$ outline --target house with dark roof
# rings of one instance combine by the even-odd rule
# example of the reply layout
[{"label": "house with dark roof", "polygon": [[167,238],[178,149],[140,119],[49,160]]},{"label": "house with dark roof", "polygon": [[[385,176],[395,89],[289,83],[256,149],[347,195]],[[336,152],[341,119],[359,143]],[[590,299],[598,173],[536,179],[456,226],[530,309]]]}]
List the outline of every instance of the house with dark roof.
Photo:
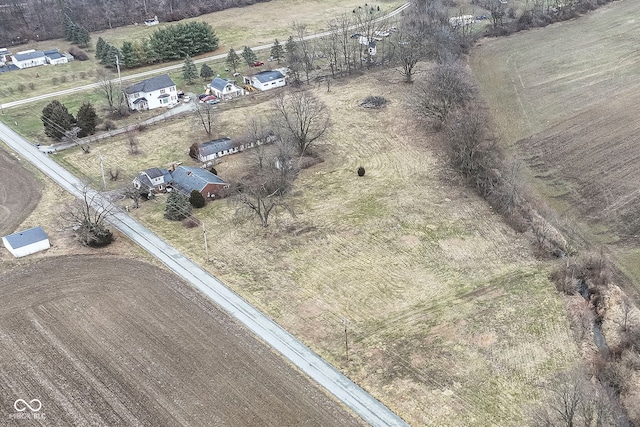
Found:
[{"label": "house with dark roof", "polygon": [[212,95],[214,95],[218,98],[225,99],[229,99],[235,97],[244,95],[245,93],[244,89],[235,85],[235,81],[223,79],[216,76],[212,81],[209,86]]},{"label": "house with dark roof", "polygon": [[197,144],[196,154],[196,158],[200,161],[204,163],[211,161],[224,156],[240,152],[275,140],[275,135],[271,131],[264,139],[254,140],[248,138],[244,138],[233,140],[228,137],[220,138],[209,141],[203,143]]},{"label": "house with dark roof", "polygon": [[179,191],[189,196],[193,190],[199,191],[206,200],[211,200],[216,197],[220,196],[223,190],[229,187],[229,185],[212,173],[205,169],[180,165],[171,173],[172,179],[170,185],[172,189]]},{"label": "house with dark roof", "polygon": [[39,66],[46,64],[46,58],[43,51],[31,50],[19,52],[12,56],[12,63],[17,67],[21,69]]},{"label": "house with dark roof", "polygon": [[252,76],[245,76],[244,79],[245,84],[249,84],[259,90],[264,91],[287,85],[285,76],[280,71],[276,70],[266,70]]},{"label": "house with dark roof", "polygon": [[131,110],[148,110],[160,107],[167,107],[177,103],[178,98],[175,84],[167,74],[153,77],[132,85],[124,90],[129,108]]},{"label": "house with dark roof", "polygon": [[58,49],[53,49],[51,50],[46,50],[43,52],[45,56],[46,60],[47,63],[53,65],[64,64],[68,62],[68,60],[67,56],[61,54]]},{"label": "house with dark roof", "polygon": [[26,256],[50,248],[50,243],[47,233],[40,227],[35,227],[30,229],[2,237],[3,244],[15,258]]},{"label": "house with dark roof", "polygon": [[139,190],[147,190],[151,193],[156,192],[162,192],[166,190],[166,186],[172,179],[170,172],[166,169],[160,169],[155,167],[140,172],[134,179],[133,182],[134,187]]}]

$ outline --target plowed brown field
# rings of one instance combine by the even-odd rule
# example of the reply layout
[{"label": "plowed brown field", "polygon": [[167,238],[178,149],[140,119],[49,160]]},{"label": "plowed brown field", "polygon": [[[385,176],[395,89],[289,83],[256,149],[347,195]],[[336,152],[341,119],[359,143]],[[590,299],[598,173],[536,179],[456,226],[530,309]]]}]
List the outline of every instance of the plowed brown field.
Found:
[{"label": "plowed brown field", "polygon": [[[171,274],[148,264],[119,258],[78,256],[46,258],[0,275],[1,310],[0,317],[0,425],[23,425],[20,416],[29,416],[32,423],[43,425],[116,425],[315,426],[339,426],[360,425],[357,421],[313,384],[222,312]],[[19,412],[14,409],[16,399],[40,400],[43,406],[39,412]]]},{"label": "plowed brown field", "polygon": [[41,195],[39,182],[32,173],[21,165],[17,159],[4,150],[0,149],[0,236],[12,233],[25,218],[34,210],[37,205]]}]

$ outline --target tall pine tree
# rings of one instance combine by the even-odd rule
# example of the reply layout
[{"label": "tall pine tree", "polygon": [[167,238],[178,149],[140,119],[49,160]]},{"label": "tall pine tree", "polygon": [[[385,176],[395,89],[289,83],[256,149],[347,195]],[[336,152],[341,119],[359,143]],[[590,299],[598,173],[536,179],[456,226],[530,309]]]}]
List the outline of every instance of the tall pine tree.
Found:
[{"label": "tall pine tree", "polygon": [[207,64],[203,64],[201,67],[200,73],[200,77],[204,79],[210,79],[214,74],[212,69]]},{"label": "tall pine tree", "polygon": [[197,69],[190,56],[188,54],[185,58],[183,67],[182,69],[184,81],[189,84],[193,83],[193,81],[197,79],[198,76]]},{"label": "tall pine tree", "polygon": [[257,61],[257,57],[256,55],[249,46],[245,46],[241,55],[245,60],[248,66],[249,65],[250,65]]},{"label": "tall pine tree", "polygon": [[47,105],[42,111],[41,119],[43,123],[45,134],[50,137],[59,140],[65,135],[65,132],[72,129],[76,122],[75,118],[70,114],[65,106],[57,100],[54,100]]},{"label": "tall pine tree", "polygon": [[132,42],[128,41],[124,41],[120,52],[121,54],[121,61],[122,65],[126,68],[132,68],[136,67],[140,65],[140,60],[133,46]]},{"label": "tall pine tree", "polygon": [[83,137],[94,133],[98,123],[98,117],[96,113],[95,109],[91,103],[87,102],[82,104],[77,114],[77,125],[80,129],[78,136]]},{"label": "tall pine tree", "polygon": [[270,56],[275,60],[277,60],[280,64],[280,60],[284,57],[284,49],[283,47],[278,40],[276,38],[270,52]]},{"label": "tall pine tree", "polygon": [[105,52],[105,48],[107,44],[102,37],[99,37],[96,43],[95,54],[96,59],[102,61]]},{"label": "tall pine tree", "polygon": [[226,61],[229,67],[233,68],[235,74],[236,71],[237,73],[237,68],[240,62],[240,58],[237,54],[233,48],[231,48],[227,56]]}]

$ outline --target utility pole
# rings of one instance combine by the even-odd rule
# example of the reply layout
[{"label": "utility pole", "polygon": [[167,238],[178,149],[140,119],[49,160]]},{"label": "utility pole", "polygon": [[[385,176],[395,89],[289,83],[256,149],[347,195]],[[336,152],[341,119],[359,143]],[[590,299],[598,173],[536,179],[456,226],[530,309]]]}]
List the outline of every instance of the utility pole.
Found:
[{"label": "utility pole", "polygon": [[347,319],[345,318],[343,318],[344,325],[345,341],[346,357],[348,363],[349,361],[349,355],[348,340],[347,323]]},{"label": "utility pole", "polygon": [[103,161],[103,157],[100,153],[99,158],[100,164],[102,177],[103,185],[103,190],[106,191],[106,183],[104,170]]},{"label": "utility pole", "polygon": [[120,84],[120,88],[122,91],[122,82],[120,70],[120,66],[119,59],[118,55],[115,55],[117,69],[119,82]]},{"label": "utility pole", "polygon": [[206,256],[206,261],[210,260],[209,259],[208,244],[206,231],[205,224],[204,222],[201,222],[203,231],[204,244]]}]

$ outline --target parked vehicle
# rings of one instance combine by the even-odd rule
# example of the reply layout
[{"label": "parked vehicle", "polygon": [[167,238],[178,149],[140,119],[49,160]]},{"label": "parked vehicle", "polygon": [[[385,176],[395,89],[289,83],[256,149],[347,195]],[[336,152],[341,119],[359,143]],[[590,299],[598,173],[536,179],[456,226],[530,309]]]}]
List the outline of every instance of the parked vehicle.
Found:
[{"label": "parked vehicle", "polygon": [[187,95],[183,95],[182,100],[183,102],[187,103],[191,101],[191,97]]},{"label": "parked vehicle", "polygon": [[214,105],[219,103],[222,101],[218,98],[214,98],[206,101],[204,102],[210,105]]},{"label": "parked vehicle", "polygon": [[251,64],[252,67],[256,67],[264,65],[264,62],[260,61],[256,61]]}]

